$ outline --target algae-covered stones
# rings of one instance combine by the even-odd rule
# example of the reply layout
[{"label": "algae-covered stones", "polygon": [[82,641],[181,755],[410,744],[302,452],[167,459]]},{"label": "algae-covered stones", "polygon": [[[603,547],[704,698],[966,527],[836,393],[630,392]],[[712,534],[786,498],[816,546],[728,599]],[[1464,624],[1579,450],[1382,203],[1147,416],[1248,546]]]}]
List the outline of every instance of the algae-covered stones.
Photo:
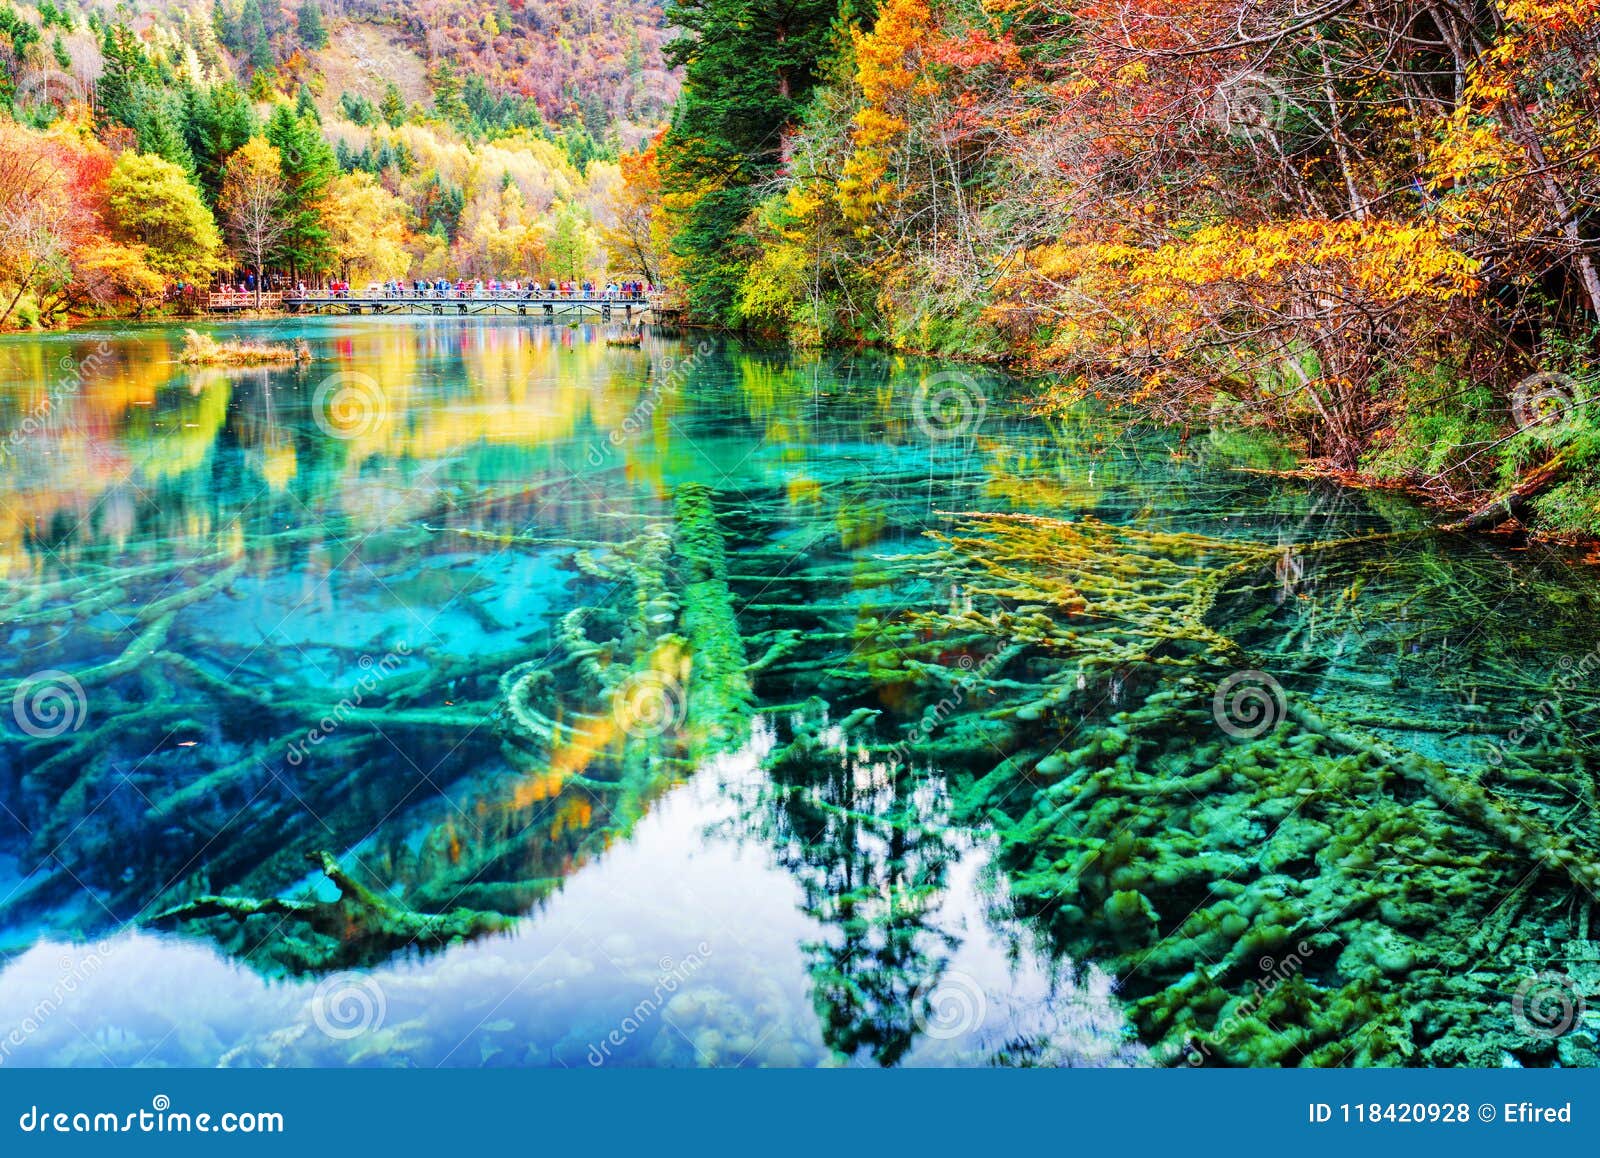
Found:
[{"label": "algae-covered stones", "polygon": [[1118,728],[1106,728],[1101,734],[1099,740],[1099,750],[1108,757],[1118,756],[1126,750],[1131,742],[1131,738],[1127,732]]},{"label": "algae-covered stones", "polygon": [[1341,975],[1353,978],[1375,979],[1381,976],[1403,976],[1411,972],[1417,964],[1417,944],[1404,934],[1382,926],[1365,926],[1362,933],[1349,943],[1339,957],[1337,968]]},{"label": "algae-covered stones", "polygon": [[1048,777],[1057,776],[1072,766],[1068,754],[1061,752],[1055,752],[1042,760],[1035,766],[1035,773],[1040,776]]},{"label": "algae-covered stones", "polygon": [[1580,1030],[1557,1040],[1557,1056],[1563,1066],[1592,1068],[1600,1066],[1600,1050],[1597,1050],[1595,1035],[1586,1030]]},{"label": "algae-covered stones", "polygon": [[1131,889],[1114,892],[1105,902],[1103,911],[1108,923],[1119,941],[1132,945],[1146,944],[1155,936],[1158,918],[1153,906],[1142,893]]}]

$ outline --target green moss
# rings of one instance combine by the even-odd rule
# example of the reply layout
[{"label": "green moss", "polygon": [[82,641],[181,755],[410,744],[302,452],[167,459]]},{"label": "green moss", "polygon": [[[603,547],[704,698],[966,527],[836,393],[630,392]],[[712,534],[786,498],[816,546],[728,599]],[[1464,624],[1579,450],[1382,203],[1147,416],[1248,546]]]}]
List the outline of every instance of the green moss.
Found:
[{"label": "green moss", "polygon": [[330,902],[205,895],[151,917],[148,923],[158,927],[175,927],[216,940],[228,953],[251,960],[262,972],[296,974],[373,966],[398,951],[410,949],[426,952],[511,928],[512,921],[502,915],[459,907],[440,913],[421,913],[382,898],[350,877],[329,853],[318,852],[308,857],[338,889],[338,899]]},{"label": "green moss", "polygon": [[[954,794],[957,818],[995,830],[1013,907],[1048,931],[1064,956],[1097,962],[1120,978],[1141,1035],[1165,1060],[1224,1065],[1497,1063],[1507,1054],[1534,1062],[1553,1056],[1549,1045],[1517,1025],[1506,995],[1576,927],[1568,899],[1600,883],[1588,838],[1561,831],[1559,804],[1493,787],[1433,755],[1394,743],[1447,744],[1448,720],[1398,716],[1391,692],[1415,653],[1405,608],[1436,583],[1449,583],[1466,632],[1484,613],[1461,586],[1465,571],[1441,566],[1428,548],[1405,551],[1396,575],[1371,567],[1372,540],[1298,544],[1297,550],[1328,593],[1302,614],[1320,633],[1346,632],[1356,584],[1372,585],[1362,603],[1393,608],[1359,627],[1369,644],[1336,662],[1361,671],[1308,697],[1293,679],[1295,634],[1277,623],[1260,631],[1285,651],[1264,657],[1212,626],[1225,621],[1248,634],[1252,620],[1232,613],[1274,582],[1270,554],[1247,543],[1022,516],[981,516],[939,536],[941,567],[967,570],[971,609],[911,615],[876,627],[910,652],[959,638],[979,652],[1027,642],[1017,659],[981,676],[983,709],[957,717],[1006,721],[1014,730],[999,762],[974,741],[965,752],[975,768]],[[1254,666],[1287,671],[1270,726],[1253,735],[1221,730],[1213,693],[1229,674]],[[1552,928],[1552,945],[1506,944],[1498,901],[1530,879],[1542,880],[1539,924]],[[1494,981],[1452,982],[1471,955]],[[1476,1021],[1493,1050],[1474,1046],[1462,1028]],[[1522,756],[1561,777],[1560,761]]]},{"label": "green moss", "polygon": [[682,584],[683,624],[690,654],[689,710],[701,750],[708,754],[738,746],[746,736],[755,701],[747,670],[749,666],[727,578],[725,546],[709,488],[696,484],[685,484],[675,493],[675,557]]}]

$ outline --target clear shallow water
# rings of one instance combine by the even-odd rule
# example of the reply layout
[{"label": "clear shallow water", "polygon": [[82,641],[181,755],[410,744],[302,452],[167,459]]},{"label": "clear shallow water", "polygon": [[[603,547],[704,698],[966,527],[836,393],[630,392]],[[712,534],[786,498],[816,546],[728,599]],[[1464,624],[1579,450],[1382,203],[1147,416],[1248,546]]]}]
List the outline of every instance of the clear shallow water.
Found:
[{"label": "clear shallow water", "polygon": [[[809,359],[655,334],[641,350],[605,347],[603,330],[496,321],[344,319],[270,326],[315,347],[309,368],[213,371],[178,366],[181,330],[155,327],[0,342],[9,456],[0,469],[1,677],[10,703],[0,756],[0,1028],[18,1026],[4,1064],[322,1065],[1317,1064],[1585,1064],[1593,1054],[1582,1007],[1596,967],[1580,855],[1592,848],[1593,579],[1564,555],[1437,536],[1405,500],[1277,479],[1272,453],[1223,434],[1123,436],[1092,414],[1044,423],[1015,405],[1016,385],[976,371],[871,355]],[[1263,669],[1265,730],[1212,697],[1219,683]],[[1026,514],[1057,523],[971,524],[951,512]],[[1527,1010],[1553,991],[1559,1033]],[[346,875],[344,891],[307,856],[325,851]],[[1521,726],[1556,687],[1561,713]]]}]

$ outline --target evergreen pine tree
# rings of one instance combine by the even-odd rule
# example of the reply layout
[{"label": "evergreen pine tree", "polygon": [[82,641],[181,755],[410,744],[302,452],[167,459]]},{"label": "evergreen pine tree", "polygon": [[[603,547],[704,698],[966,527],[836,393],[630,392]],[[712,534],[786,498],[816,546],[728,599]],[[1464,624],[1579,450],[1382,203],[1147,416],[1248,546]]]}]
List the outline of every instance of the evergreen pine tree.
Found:
[{"label": "evergreen pine tree", "polygon": [[259,0],[245,0],[239,18],[239,37],[240,47],[247,57],[251,68],[258,70],[271,69],[276,63],[262,6]]},{"label": "evergreen pine tree", "polygon": [[400,87],[390,80],[384,87],[384,98],[378,102],[378,112],[390,128],[399,128],[405,124],[405,99],[400,94]]},{"label": "evergreen pine tree", "polygon": [[329,39],[321,8],[317,0],[302,0],[297,17],[299,38],[307,47],[320,50],[328,46]]},{"label": "evergreen pine tree", "polygon": [[820,76],[833,43],[838,0],[799,0],[779,7],[759,0],[677,0],[668,7],[669,20],[682,34],[665,48],[668,60],[685,68],[685,91],[664,148],[663,188],[693,197],[673,249],[686,261],[685,275],[691,306],[704,317],[729,320],[751,246],[743,228],[762,185],[779,164],[783,128],[796,122]]},{"label": "evergreen pine tree", "polygon": [[212,12],[212,21],[215,34],[219,43],[232,54],[240,55],[243,51],[239,18],[224,4],[223,0],[214,0]]},{"label": "evergreen pine tree", "polygon": [[367,126],[374,124],[377,119],[377,113],[371,101],[363,95],[345,92],[340,96],[340,109],[345,118],[358,125]]},{"label": "evergreen pine tree", "polygon": [[315,103],[313,95],[307,85],[302,84],[298,91],[295,108],[296,115],[304,119],[308,119],[320,125],[321,121],[320,114]]},{"label": "evergreen pine tree", "polygon": [[207,204],[215,205],[222,189],[223,174],[227,158],[256,133],[258,126],[249,99],[230,81],[215,88],[206,89],[191,85],[185,90],[184,111],[184,137],[194,161],[194,171]]},{"label": "evergreen pine tree", "polygon": [[115,124],[133,127],[135,123],[135,86],[147,76],[148,64],[137,39],[125,24],[105,24],[101,37],[103,68],[96,86],[95,117],[100,125]]},{"label": "evergreen pine tree", "polygon": [[405,122],[407,111],[404,99],[398,87],[392,81],[387,83],[378,109],[387,124],[396,128]]},{"label": "evergreen pine tree", "polygon": [[194,177],[195,163],[184,135],[184,117],[177,102],[167,92],[145,84],[135,85],[136,108],[133,116],[139,151],[158,156],[179,168],[187,175]]},{"label": "evergreen pine tree", "polygon": [[327,231],[321,220],[321,200],[329,184],[339,172],[337,158],[314,120],[297,115],[288,105],[280,104],[275,108],[266,128],[266,138],[280,153],[282,170],[287,188],[286,213],[290,221],[281,246],[284,260],[297,271],[314,274],[332,267],[333,259]]},{"label": "evergreen pine tree", "polygon": [[464,100],[462,81],[451,64],[445,61],[432,70],[431,80],[434,97],[434,107],[440,117],[459,128],[468,128],[470,119],[469,112]]}]

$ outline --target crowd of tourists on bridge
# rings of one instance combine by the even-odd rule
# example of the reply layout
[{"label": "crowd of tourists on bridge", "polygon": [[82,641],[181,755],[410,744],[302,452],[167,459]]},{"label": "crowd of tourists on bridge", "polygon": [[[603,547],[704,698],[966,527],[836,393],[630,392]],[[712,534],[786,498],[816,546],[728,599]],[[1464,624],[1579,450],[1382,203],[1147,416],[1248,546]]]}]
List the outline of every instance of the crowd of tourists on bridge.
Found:
[{"label": "crowd of tourists on bridge", "polygon": [[535,279],[438,279],[400,279],[369,283],[363,292],[355,292],[349,282],[335,280],[320,286],[309,286],[304,282],[297,283],[295,296],[300,298],[421,299],[506,299],[510,300],[559,299],[618,301],[641,301],[654,291],[654,285],[641,281],[614,281],[601,285],[591,281],[549,279],[545,284]]}]

